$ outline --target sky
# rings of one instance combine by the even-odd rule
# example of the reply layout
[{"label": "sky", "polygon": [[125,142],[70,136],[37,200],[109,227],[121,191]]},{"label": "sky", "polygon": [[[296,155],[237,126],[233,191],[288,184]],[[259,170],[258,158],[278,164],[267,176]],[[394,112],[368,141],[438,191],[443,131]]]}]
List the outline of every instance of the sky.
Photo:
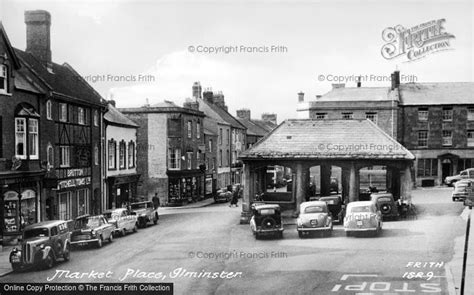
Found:
[{"label": "sky", "polygon": [[[262,113],[276,113],[279,121],[296,117],[297,92],[305,92],[305,100],[314,100],[315,96],[329,92],[333,83],[345,83],[339,76],[347,77],[346,87],[356,87],[353,77],[362,75],[362,86],[390,86],[390,81],[386,79],[397,68],[402,74],[402,82],[474,82],[473,37],[474,5],[472,1],[232,1],[103,1],[22,1],[0,0],[0,18],[13,46],[24,50],[26,46],[25,10],[43,9],[49,11],[52,17],[51,42],[53,61],[60,64],[66,62],[71,65],[106,99],[115,99],[118,107],[135,107],[170,100],[180,105],[192,95],[192,84],[198,80],[204,89],[210,88],[215,92],[222,90],[231,115],[241,108],[251,109],[252,118],[259,119]],[[382,38],[383,29],[399,25],[409,28],[437,19],[444,19],[444,32],[451,34],[448,50],[428,54],[423,58],[411,62],[406,56],[389,59],[382,57],[381,50],[386,42]]]}]

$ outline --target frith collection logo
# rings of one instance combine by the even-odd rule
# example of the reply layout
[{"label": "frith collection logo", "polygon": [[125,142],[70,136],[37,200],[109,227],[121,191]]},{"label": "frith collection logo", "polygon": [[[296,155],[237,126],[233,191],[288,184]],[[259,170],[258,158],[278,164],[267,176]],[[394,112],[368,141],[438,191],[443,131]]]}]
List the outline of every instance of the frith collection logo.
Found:
[{"label": "frith collection logo", "polygon": [[446,32],[444,27],[445,19],[437,19],[406,29],[400,25],[393,27],[388,27],[382,31],[382,40],[387,43],[382,46],[381,53],[384,58],[389,60],[406,56],[408,62],[425,57],[429,54],[445,50],[449,50],[452,49],[450,42],[450,39],[455,38],[455,36]]}]

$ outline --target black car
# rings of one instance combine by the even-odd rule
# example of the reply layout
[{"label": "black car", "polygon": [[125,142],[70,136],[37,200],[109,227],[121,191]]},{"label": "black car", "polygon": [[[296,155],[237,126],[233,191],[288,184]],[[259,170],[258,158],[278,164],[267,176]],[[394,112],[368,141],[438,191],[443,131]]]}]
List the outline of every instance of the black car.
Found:
[{"label": "black car", "polygon": [[250,221],[250,227],[256,239],[264,235],[276,236],[279,238],[283,238],[283,224],[281,218],[281,211],[279,205],[269,204],[263,204],[261,205],[253,206],[253,215]]},{"label": "black car", "polygon": [[325,201],[327,205],[328,209],[331,213],[333,222],[342,224],[345,214],[345,205],[343,204],[342,197],[339,195],[334,195],[332,196],[328,196],[319,198],[319,201]]},{"label": "black car", "polygon": [[397,220],[399,217],[398,207],[394,200],[394,196],[390,193],[385,193],[381,192],[379,193],[372,193],[371,196],[371,201],[375,203],[377,207],[377,209],[381,211],[383,219],[386,220],[388,219]]}]

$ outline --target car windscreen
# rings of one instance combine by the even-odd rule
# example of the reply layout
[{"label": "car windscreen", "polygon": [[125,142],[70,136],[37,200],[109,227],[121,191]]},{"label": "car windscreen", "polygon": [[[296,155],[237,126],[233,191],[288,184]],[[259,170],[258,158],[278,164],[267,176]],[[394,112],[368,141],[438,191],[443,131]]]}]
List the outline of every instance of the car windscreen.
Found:
[{"label": "car windscreen", "polygon": [[391,202],[391,198],[387,197],[380,197],[382,198],[378,198],[377,201],[380,202]]},{"label": "car windscreen", "polygon": [[320,200],[325,202],[329,205],[335,205],[337,204],[337,200],[335,199],[320,199]]},{"label": "car windscreen", "polygon": [[132,210],[140,209],[144,209],[147,208],[147,203],[134,203],[136,204],[132,204],[131,207]]},{"label": "car windscreen", "polygon": [[304,213],[323,213],[325,212],[325,208],[321,206],[310,206],[305,208]]},{"label": "car windscreen", "polygon": [[271,215],[275,214],[275,209],[261,209],[259,212],[260,215]]},{"label": "car windscreen", "polygon": [[352,207],[350,212],[353,213],[357,213],[372,212],[371,207],[369,206],[355,206],[357,207]]},{"label": "car windscreen", "polygon": [[33,229],[29,229],[24,232],[24,239],[27,239],[35,237],[48,237],[49,233],[48,228],[35,228]]},{"label": "car windscreen", "polygon": [[74,227],[76,229],[83,229],[94,228],[99,226],[99,218],[83,218],[76,220]]}]

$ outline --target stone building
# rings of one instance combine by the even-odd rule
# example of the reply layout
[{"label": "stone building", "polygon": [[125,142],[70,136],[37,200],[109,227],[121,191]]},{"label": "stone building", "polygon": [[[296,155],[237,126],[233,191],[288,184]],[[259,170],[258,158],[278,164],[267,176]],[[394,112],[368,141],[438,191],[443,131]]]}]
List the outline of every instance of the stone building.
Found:
[{"label": "stone building", "polygon": [[123,114],[136,123],[139,127],[137,131],[137,171],[141,176],[142,181],[138,186],[138,195],[149,201],[157,192],[161,204],[178,205],[197,200],[204,197],[205,177],[204,157],[206,152],[206,148],[204,140],[204,125],[203,120],[205,116],[198,108],[196,104],[187,105],[187,107],[180,107],[168,100],[154,105],[135,108],[125,108],[119,109]]},{"label": "stone building", "polygon": [[52,61],[50,37],[51,17],[47,10],[25,11],[26,35],[26,51],[12,48],[2,24],[0,24],[0,169],[0,188],[2,215],[2,228],[4,243],[14,242],[21,233],[22,227],[27,224],[50,219],[71,219],[84,213],[97,213],[101,211],[101,156],[102,115],[105,110],[105,106],[100,95],[68,64],[59,65]]},{"label": "stone building", "polygon": [[245,149],[249,148],[262,138],[277,126],[276,121],[276,114],[262,114],[262,120],[256,120],[251,118],[251,111],[248,109],[239,109],[236,113],[238,121],[247,128],[246,134],[246,138],[245,142],[246,144]]},{"label": "stone building", "polygon": [[347,87],[343,84],[333,84],[333,89],[326,94],[316,96],[315,100],[305,101],[303,92],[298,94],[298,104],[297,109],[299,118],[310,118],[318,120],[331,119],[368,119],[374,122],[388,134],[400,142],[415,155],[414,175],[416,185],[423,186],[442,185],[446,176],[457,174],[463,169],[474,167],[474,82],[461,83],[400,83],[400,73],[396,70],[392,75],[391,85],[387,87],[362,87],[359,82],[356,87]]}]

